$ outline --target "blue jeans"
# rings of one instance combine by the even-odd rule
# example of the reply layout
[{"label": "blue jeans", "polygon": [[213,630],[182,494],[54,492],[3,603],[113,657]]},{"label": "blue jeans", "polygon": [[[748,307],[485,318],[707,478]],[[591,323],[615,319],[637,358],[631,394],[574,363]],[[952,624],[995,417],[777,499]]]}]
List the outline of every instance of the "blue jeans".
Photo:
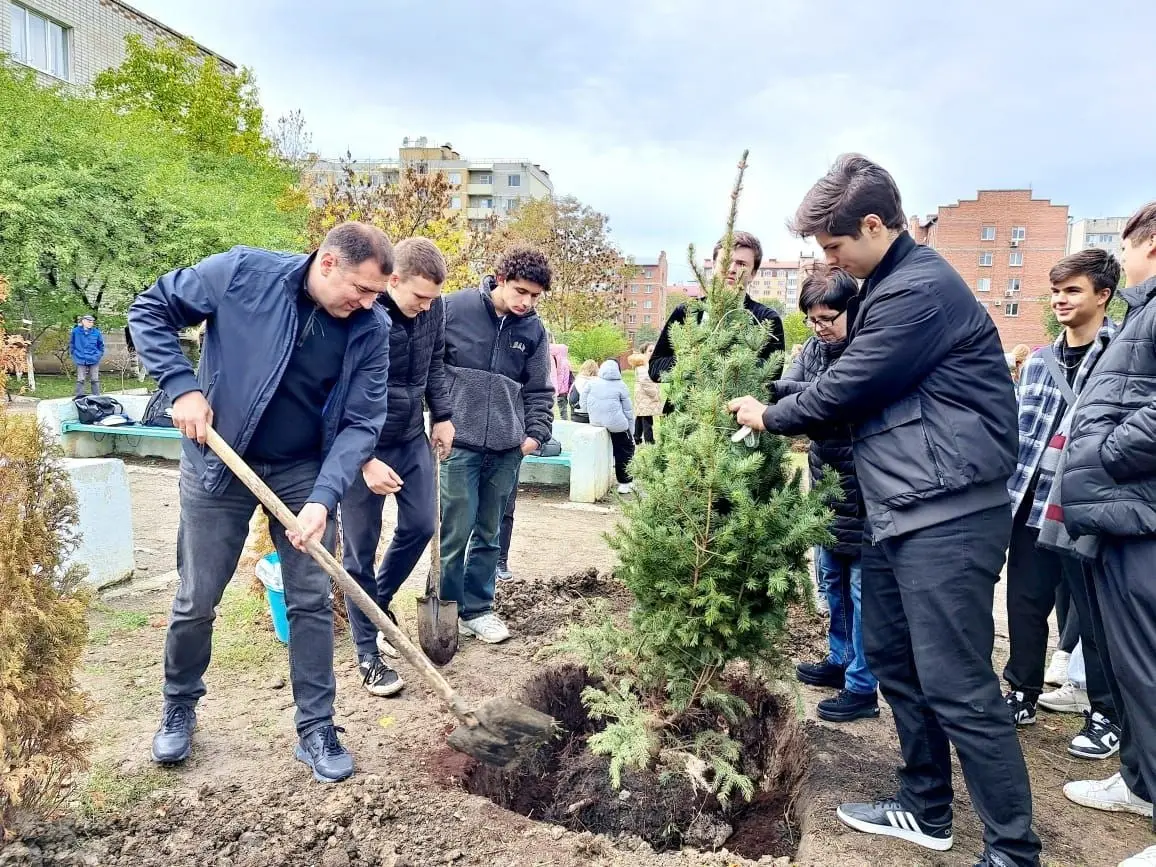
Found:
[{"label": "blue jeans", "polygon": [[[240,559],[257,499],[238,479],[232,478],[223,492],[215,496],[205,491],[197,475],[183,458],[179,486],[180,514],[177,544],[178,587],[174,598],[165,641],[163,694],[167,702],[192,706],[207,692],[202,678],[210,662],[212,634],[217,607]],[[304,736],[332,721],[336,685],[333,667],[334,633],[329,577],[311,557],[290,545],[280,521],[269,519],[269,530],[280,559],[291,637],[288,651],[290,679],[297,710],[295,720],[298,735]],[[249,462],[253,470],[295,514],[308,500],[320,469],[320,461],[271,462]],[[329,551],[334,549],[336,522],[329,520],[322,542]]]},{"label": "blue jeans", "polygon": [[818,563],[820,582],[827,597],[830,613],[829,642],[830,653],[828,661],[845,669],[845,688],[853,693],[868,694],[876,692],[877,682],[868,667],[864,650],[861,611],[862,585],[860,558],[836,553],[826,548],[820,548]]},{"label": "blue jeans", "polygon": [[503,452],[479,452],[455,447],[443,464],[441,478],[441,506],[442,528],[441,545],[442,597],[459,603],[459,616],[465,621],[491,612],[495,588],[495,575],[500,550],[499,539],[501,524],[511,492],[516,484],[522,456],[518,448]]},{"label": "blue jeans", "polygon": [[[377,548],[381,536],[383,508],[386,496],[370,492],[359,472],[341,502],[343,541],[343,565],[360,586],[384,609],[389,608],[395,594],[413,570],[433,536],[436,511],[433,464],[429,441],[423,434],[409,440],[376,448],[374,456],[394,469],[405,482],[395,495],[398,511],[397,526],[377,573],[374,569]],[[350,598],[345,599],[352,633],[359,657],[375,653],[377,628]]]}]

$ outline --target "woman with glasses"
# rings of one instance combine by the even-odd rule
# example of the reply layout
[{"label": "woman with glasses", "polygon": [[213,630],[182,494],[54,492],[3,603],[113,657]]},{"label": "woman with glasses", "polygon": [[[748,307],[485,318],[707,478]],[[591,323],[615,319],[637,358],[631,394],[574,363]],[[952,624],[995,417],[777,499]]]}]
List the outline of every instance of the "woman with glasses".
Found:
[{"label": "woman with glasses", "polygon": [[[863,520],[853,458],[850,430],[846,426],[833,427],[821,438],[812,440],[809,455],[812,480],[818,482],[828,467],[838,472],[845,497],[829,504],[835,514],[830,530],[835,538],[833,545],[818,548],[816,566],[821,590],[825,593],[830,616],[828,656],[823,661],[798,664],[796,677],[804,683],[838,689],[837,695],[819,702],[818,715],[826,721],[843,722],[878,716],[877,682],[868,669],[863,646],[860,609],[861,595],[860,551],[863,539]],[[842,269],[818,266],[803,280],[799,304],[813,333],[780,382],[775,383],[776,396],[781,396],[805,389],[839,358],[847,344],[848,308],[858,291],[857,281]]]}]

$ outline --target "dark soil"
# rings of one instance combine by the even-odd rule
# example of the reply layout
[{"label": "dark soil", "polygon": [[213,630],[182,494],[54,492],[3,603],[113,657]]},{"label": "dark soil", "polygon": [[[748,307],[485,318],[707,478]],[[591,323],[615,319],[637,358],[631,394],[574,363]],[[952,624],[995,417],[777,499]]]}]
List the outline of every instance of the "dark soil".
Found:
[{"label": "dark soil", "polygon": [[579,622],[598,600],[605,600],[614,609],[624,609],[631,604],[632,598],[624,585],[611,575],[592,567],[567,575],[535,580],[514,579],[498,583],[493,609],[507,624],[514,634],[531,638],[549,639],[561,627]]},{"label": "dark soil", "polygon": [[[526,685],[522,701],[555,717],[564,733],[519,767],[509,772],[475,764],[469,767],[443,756],[434,761],[434,776],[445,785],[460,785],[510,811],[570,829],[615,837],[638,836],[659,851],[688,846],[710,850],[722,848],[749,858],[792,856],[799,841],[796,812],[807,763],[807,746],[797,721],[763,685],[747,680],[733,680],[728,687],[747,701],[752,713],[729,733],[742,746],[741,770],[757,782],[758,792],[750,804],[738,798],[724,806],[712,794],[701,791],[681,768],[673,765],[645,771],[624,770],[620,790],[611,785],[608,759],[588,752],[585,741],[603,727],[589,718],[580,698],[582,690],[593,683],[583,668],[566,665],[545,670]],[[679,733],[688,738],[716,721],[702,718],[684,722]]]}]

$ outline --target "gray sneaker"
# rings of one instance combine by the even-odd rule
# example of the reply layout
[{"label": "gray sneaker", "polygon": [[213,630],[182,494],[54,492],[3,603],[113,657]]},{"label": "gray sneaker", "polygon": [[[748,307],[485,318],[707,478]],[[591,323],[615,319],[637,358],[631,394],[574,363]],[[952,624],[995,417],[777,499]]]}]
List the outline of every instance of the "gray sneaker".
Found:
[{"label": "gray sneaker", "polygon": [[193,706],[166,702],[163,709],[161,725],[153,739],[151,749],[151,757],[154,762],[161,764],[177,764],[187,759],[191,752],[191,737],[196,725],[196,715]]},{"label": "gray sneaker", "polygon": [[337,734],[346,730],[328,723],[299,739],[295,752],[296,758],[311,767],[315,780],[324,783],[335,783],[350,777],[354,771],[354,765],[352,757],[339,742]]}]

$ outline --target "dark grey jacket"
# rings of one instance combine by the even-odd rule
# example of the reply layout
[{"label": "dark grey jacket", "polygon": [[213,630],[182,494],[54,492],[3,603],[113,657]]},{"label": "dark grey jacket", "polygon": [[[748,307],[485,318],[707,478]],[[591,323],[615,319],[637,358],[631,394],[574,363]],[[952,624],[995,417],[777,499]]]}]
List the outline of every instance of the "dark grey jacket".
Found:
[{"label": "dark grey jacket", "polygon": [[544,326],[536,314],[498,316],[487,288],[462,290],[447,297],[444,360],[455,427],[455,446],[470,450],[500,452],[520,447],[528,436],[544,444],[551,438],[555,392],[550,375],[549,346]]},{"label": "dark grey jacket", "polygon": [[996,506],[1010,506],[1006,483],[1016,464],[1018,407],[995,325],[955,270],[934,250],[918,245],[903,231],[861,289],[859,306],[844,354],[805,391],[780,399],[763,414],[768,431],[822,435],[823,426],[839,422],[852,424],[855,465],[873,540],[891,538]]},{"label": "dark grey jacket", "polygon": [[[817,481],[823,479],[825,467],[831,467],[839,476],[844,499],[829,502],[835,516],[829,528],[837,542],[828,548],[836,553],[848,556],[859,556],[862,547],[864,534],[864,523],[861,511],[861,500],[853,456],[853,445],[850,427],[845,424],[832,424],[822,437],[815,431],[809,451],[809,466],[812,480]],[[812,335],[804,345],[799,357],[793,362],[784,375],[784,379],[774,384],[774,395],[781,397],[804,390],[840,357],[846,345],[845,340],[835,344],[825,343]]]},{"label": "dark grey jacket", "polygon": [[424,434],[423,397],[429,409],[432,423],[450,420],[453,415],[444,368],[445,334],[445,302],[443,298],[436,299],[428,310],[411,319],[405,316],[388,295],[383,295],[380,302],[390,316],[388,401],[389,411],[379,442],[384,446],[409,440]]},{"label": "dark grey jacket", "polygon": [[1156,535],[1156,302],[1156,277],[1120,292],[1129,309],[1123,325],[1105,351],[1081,391],[1067,444],[1066,465],[1061,482],[1060,498],[1066,527],[1073,537],[1088,535],[1131,537]]}]

